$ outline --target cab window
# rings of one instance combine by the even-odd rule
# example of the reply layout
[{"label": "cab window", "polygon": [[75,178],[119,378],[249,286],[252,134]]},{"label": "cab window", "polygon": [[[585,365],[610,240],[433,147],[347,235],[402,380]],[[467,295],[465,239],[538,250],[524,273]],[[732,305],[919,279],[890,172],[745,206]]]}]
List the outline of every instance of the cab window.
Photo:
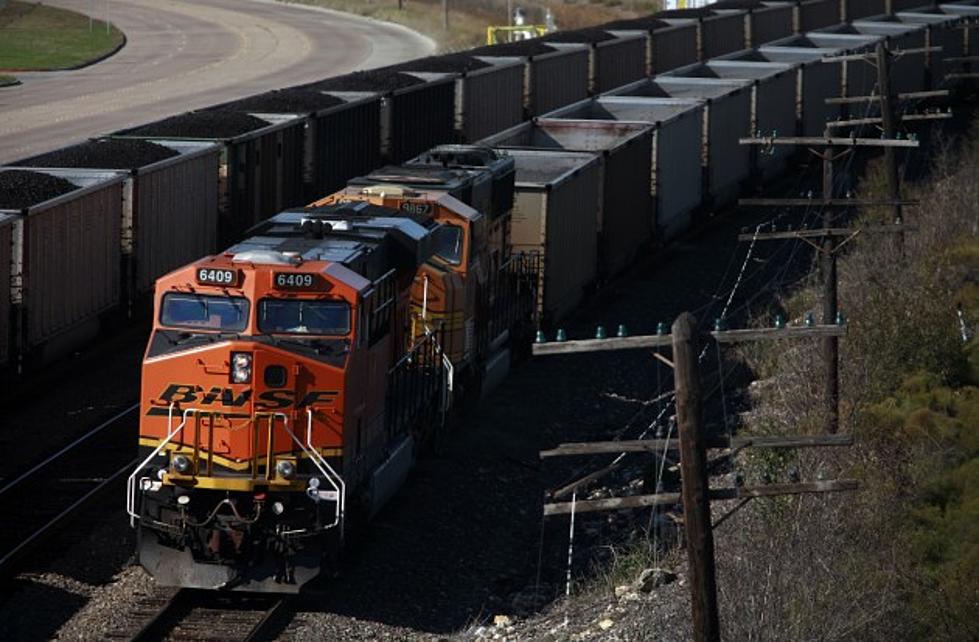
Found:
[{"label": "cab window", "polygon": [[445,261],[453,265],[460,265],[462,261],[464,232],[462,228],[458,226],[449,224],[442,224],[434,232],[435,249],[434,254]]},{"label": "cab window", "polygon": [[213,296],[196,294],[168,293],[163,297],[160,321],[163,325],[170,326],[223,331],[228,332],[240,332],[246,328],[250,309],[249,301],[242,297]]},{"label": "cab window", "polygon": [[350,331],[351,313],[349,304],[345,301],[263,299],[259,302],[258,325],[260,331],[266,333],[281,333],[319,335],[345,335]]}]

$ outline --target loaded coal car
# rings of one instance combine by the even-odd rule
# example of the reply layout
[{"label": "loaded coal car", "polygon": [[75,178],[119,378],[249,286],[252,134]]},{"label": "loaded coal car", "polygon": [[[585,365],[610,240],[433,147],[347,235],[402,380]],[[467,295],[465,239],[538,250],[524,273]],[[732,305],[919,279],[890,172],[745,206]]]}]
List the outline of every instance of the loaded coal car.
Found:
[{"label": "loaded coal car", "polygon": [[[241,591],[297,592],[316,575],[335,569],[347,525],[353,516],[372,517],[403,482],[419,449],[432,446],[443,435],[445,409],[467,388],[452,377],[480,355],[474,341],[496,308],[478,310],[486,280],[479,264],[487,250],[477,244],[482,215],[446,193],[416,191],[391,185],[348,189],[305,208],[284,211],[253,229],[249,238],[218,255],[206,257],[157,281],[155,325],[143,364],[140,435],[143,460],[128,481],[127,509],[138,532],[138,559],[160,584]],[[532,309],[532,292],[523,308]]]}]

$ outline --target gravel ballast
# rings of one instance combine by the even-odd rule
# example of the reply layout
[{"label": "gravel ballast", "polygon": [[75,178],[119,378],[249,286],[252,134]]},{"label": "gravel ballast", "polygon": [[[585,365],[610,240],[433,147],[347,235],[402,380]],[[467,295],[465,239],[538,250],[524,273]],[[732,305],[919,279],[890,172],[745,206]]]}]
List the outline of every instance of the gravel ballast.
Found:
[{"label": "gravel ballast", "polygon": [[252,96],[236,101],[211,108],[207,111],[218,112],[248,112],[271,113],[300,113],[304,114],[319,111],[346,102],[340,98],[309,89],[285,89]]},{"label": "gravel ballast", "polygon": [[167,136],[181,138],[221,139],[234,137],[269,126],[269,123],[259,118],[240,112],[190,112],[117,133],[121,135],[136,136]]},{"label": "gravel ballast", "polygon": [[106,140],[91,141],[37,156],[14,163],[15,166],[66,168],[114,169],[132,169],[146,166],[178,155],[177,151],[148,141],[104,139]]},{"label": "gravel ballast", "polygon": [[0,209],[21,209],[35,205],[78,189],[76,185],[65,179],[38,172],[23,170],[0,171]]}]

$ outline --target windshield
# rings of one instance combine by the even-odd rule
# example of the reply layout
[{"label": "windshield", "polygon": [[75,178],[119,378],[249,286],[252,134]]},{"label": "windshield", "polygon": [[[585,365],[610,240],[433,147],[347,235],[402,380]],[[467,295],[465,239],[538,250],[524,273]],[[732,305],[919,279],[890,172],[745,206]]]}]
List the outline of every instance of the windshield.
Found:
[{"label": "windshield", "polygon": [[462,258],[463,229],[457,226],[446,224],[438,227],[435,231],[434,237],[435,241],[435,255],[454,265],[460,265]]},{"label": "windshield", "polygon": [[247,325],[250,307],[248,300],[241,297],[211,296],[195,294],[169,293],[163,297],[161,323],[170,326],[237,332],[244,330]]},{"label": "windshield", "polygon": [[345,301],[263,299],[259,304],[259,312],[258,327],[261,332],[270,333],[287,333],[317,335],[344,335],[350,331],[350,305]]}]

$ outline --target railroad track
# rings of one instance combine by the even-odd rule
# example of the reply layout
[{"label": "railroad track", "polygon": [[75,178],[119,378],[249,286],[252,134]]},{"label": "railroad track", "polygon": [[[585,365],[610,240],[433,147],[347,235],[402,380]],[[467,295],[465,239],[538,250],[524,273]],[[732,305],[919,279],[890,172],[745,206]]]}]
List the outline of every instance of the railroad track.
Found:
[{"label": "railroad track", "polygon": [[274,639],[293,614],[295,603],[295,596],[230,593],[221,593],[191,589],[160,590],[139,602],[129,619],[131,628],[110,633],[107,638],[134,642],[175,641],[197,642],[201,640],[245,642]]},{"label": "railroad track", "polygon": [[139,404],[133,404],[102,423],[24,472],[0,485],[0,514],[4,515],[4,526],[0,531],[0,579],[11,578],[30,554],[56,534],[88,507],[114,489],[121,488],[129,472],[137,462],[132,438]]}]

